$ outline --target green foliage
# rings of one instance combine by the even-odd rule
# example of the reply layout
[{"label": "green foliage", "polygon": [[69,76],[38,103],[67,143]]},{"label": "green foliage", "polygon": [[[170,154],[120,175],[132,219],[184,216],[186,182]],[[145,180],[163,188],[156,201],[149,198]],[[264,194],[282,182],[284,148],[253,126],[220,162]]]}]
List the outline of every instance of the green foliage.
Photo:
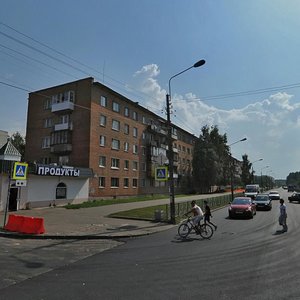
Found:
[{"label": "green foliage", "polygon": [[227,138],[226,134],[220,135],[219,131],[217,126],[203,126],[201,132],[200,136],[195,144],[193,158],[193,177],[194,185],[195,189],[199,192],[210,192],[210,187],[214,185],[225,184],[228,177],[229,153],[229,149],[227,145]]},{"label": "green foliage", "polygon": [[21,158],[22,162],[24,160],[25,148],[25,138],[18,132],[16,132],[10,137],[11,141],[11,142],[19,152],[21,154]]},{"label": "green foliage", "polygon": [[287,177],[286,182],[287,185],[294,185],[298,187],[300,187],[300,172],[294,172],[290,173]]},{"label": "green foliage", "polygon": [[250,172],[252,165],[249,161],[248,159],[248,155],[246,154],[245,153],[242,157],[242,173],[241,177],[242,183],[244,186],[248,184],[251,184],[252,180],[252,173]]}]

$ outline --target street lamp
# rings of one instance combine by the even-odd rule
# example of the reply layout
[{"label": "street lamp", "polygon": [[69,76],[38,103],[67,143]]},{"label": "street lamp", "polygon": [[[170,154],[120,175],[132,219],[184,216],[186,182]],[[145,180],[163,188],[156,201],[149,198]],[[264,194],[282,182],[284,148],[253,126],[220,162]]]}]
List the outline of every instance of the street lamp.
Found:
[{"label": "street lamp", "polygon": [[193,68],[196,68],[201,66],[205,64],[205,60],[200,60],[190,67],[172,76],[169,80],[169,90],[167,95],[166,96],[166,110],[167,114],[168,142],[168,149],[169,171],[169,177],[170,199],[170,220],[172,224],[176,224],[175,217],[175,209],[174,176],[174,156],[173,149],[172,132],[172,128],[170,115],[171,95],[171,80],[181,74]]},{"label": "street lamp", "polygon": [[262,168],[261,171],[261,188],[263,188],[263,183],[262,174],[262,170],[267,169],[265,168],[269,168],[269,166],[266,166]]},{"label": "street lamp", "polygon": [[252,180],[253,182],[251,183],[254,183],[254,173],[253,164],[255,163],[263,160],[263,158],[259,158],[261,159],[256,160],[251,163],[252,165]]},{"label": "street lamp", "polygon": [[[230,182],[231,188],[231,198],[232,202],[234,198],[234,191],[233,182],[233,178],[234,162],[233,158],[230,152],[231,162],[231,178]],[[246,136],[245,138],[239,140],[230,144],[229,146],[228,144],[229,147],[240,142],[246,141],[247,140]]]},{"label": "street lamp", "polygon": [[246,136],[245,138],[244,138],[232,143],[233,144],[228,145],[229,147],[237,143],[242,142],[247,140]]}]

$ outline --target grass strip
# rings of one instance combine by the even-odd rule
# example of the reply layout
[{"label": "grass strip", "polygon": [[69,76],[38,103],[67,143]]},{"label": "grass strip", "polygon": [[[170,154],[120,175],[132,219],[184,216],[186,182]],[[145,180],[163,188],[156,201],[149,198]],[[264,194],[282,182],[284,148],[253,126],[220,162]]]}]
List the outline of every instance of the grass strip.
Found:
[{"label": "grass strip", "polygon": [[[151,196],[141,196],[126,198],[108,199],[104,200],[104,199],[93,200],[89,200],[85,202],[77,204],[68,204],[64,206],[63,207],[67,209],[73,209],[88,208],[102,206],[118,204],[147,201],[152,200],[157,200],[164,199],[168,198],[168,195],[155,195]],[[187,195],[176,195],[176,197],[182,197]]]}]

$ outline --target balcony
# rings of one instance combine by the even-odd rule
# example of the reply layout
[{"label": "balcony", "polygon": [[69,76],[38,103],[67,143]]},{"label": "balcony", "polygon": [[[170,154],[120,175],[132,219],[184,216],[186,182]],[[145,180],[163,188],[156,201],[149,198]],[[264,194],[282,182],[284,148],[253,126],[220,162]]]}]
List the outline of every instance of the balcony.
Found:
[{"label": "balcony", "polygon": [[69,130],[73,130],[73,126],[72,122],[66,122],[68,123],[64,123],[56,124],[54,127],[54,131]]},{"label": "balcony", "polygon": [[74,109],[74,103],[69,101],[62,101],[64,102],[53,103],[52,106],[51,112],[55,113],[58,112],[58,113],[60,112],[73,111]]},{"label": "balcony", "polygon": [[164,130],[163,128],[153,124],[152,124],[148,126],[149,130],[158,134],[165,135],[167,135],[167,130]]},{"label": "balcony", "polygon": [[55,144],[57,145],[52,145],[50,149],[50,152],[54,154],[67,154],[71,152],[72,152],[72,144]]}]

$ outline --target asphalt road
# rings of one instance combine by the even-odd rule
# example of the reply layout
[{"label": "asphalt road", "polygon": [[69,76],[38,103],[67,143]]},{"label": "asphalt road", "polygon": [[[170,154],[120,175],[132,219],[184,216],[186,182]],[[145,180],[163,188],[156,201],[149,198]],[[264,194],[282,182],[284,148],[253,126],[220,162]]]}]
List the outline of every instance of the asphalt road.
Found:
[{"label": "asphalt road", "polygon": [[[204,240],[194,234],[190,239],[182,240],[177,236],[176,229],[170,230],[149,236],[127,240],[124,244],[101,253],[93,252],[79,259],[80,255],[72,261],[50,266],[48,271],[33,275],[33,277],[5,287],[0,290],[1,299],[65,299],[192,299],[199,297],[212,300],[217,299],[300,299],[299,279],[300,253],[299,225],[300,207],[299,203],[287,203],[289,229],[287,233],[276,233],[281,228],[278,224],[278,213],[279,201],[273,201],[273,209],[269,212],[259,211],[253,219],[245,220],[232,220],[227,218],[227,209],[222,209],[215,212],[212,220],[218,224],[218,230],[211,240]],[[36,250],[38,258],[41,254],[50,256],[51,260],[55,259],[57,250],[55,246],[51,247],[51,251]],[[73,252],[70,244],[67,251],[62,257],[67,258]],[[87,242],[83,241],[76,249],[84,251]],[[280,190],[283,198],[287,199],[287,191]],[[26,266],[26,262],[21,257],[20,261]],[[1,265],[13,263],[8,260]],[[58,253],[66,251],[62,247]]]}]

